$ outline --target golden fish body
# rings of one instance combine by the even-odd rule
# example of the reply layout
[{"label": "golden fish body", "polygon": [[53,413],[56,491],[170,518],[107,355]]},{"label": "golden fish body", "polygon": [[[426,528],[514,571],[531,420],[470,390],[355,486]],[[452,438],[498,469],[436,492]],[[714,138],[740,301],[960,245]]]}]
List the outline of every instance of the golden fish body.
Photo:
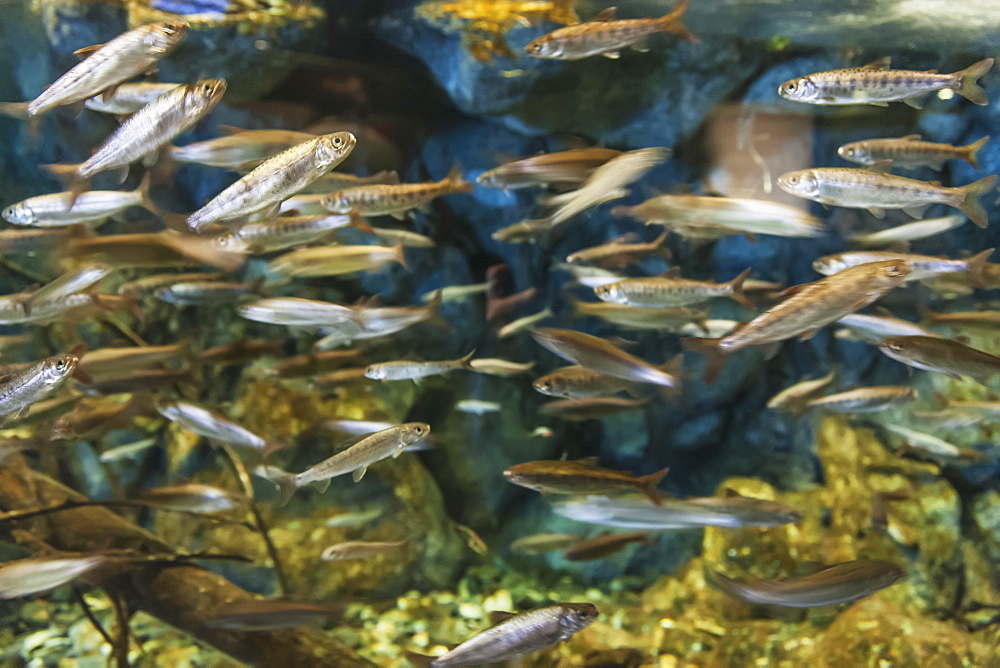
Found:
[{"label": "golden fish body", "polygon": [[460,170],[456,168],[443,179],[436,182],[409,184],[379,184],[358,186],[333,193],[323,200],[323,206],[332,212],[344,214],[355,211],[362,216],[390,215],[397,218],[402,218],[404,213],[412,209],[424,206],[432,200],[443,195],[459,192],[469,192],[473,186],[462,179]]},{"label": "golden fish body", "polygon": [[914,400],[917,396],[916,390],[908,386],[882,386],[878,387],[866,387],[830,395],[809,400],[806,405],[810,408],[818,408],[832,412],[841,413],[867,413],[885,410],[897,404]]},{"label": "golden fish body", "polygon": [[213,243],[222,249],[236,252],[265,253],[310,243],[326,236],[333,230],[353,224],[353,220],[350,215],[324,214],[323,215],[283,216],[246,224],[231,233],[212,238]]},{"label": "golden fish body", "polygon": [[286,276],[312,277],[341,275],[370,270],[388,262],[396,262],[405,265],[402,245],[394,247],[370,245],[348,246],[322,246],[295,250],[280,256],[268,263],[268,270]]},{"label": "golden fish body", "polygon": [[845,144],[838,149],[838,155],[846,160],[864,165],[872,165],[886,160],[891,161],[893,167],[915,169],[925,166],[940,170],[948,159],[963,160],[978,169],[976,154],[988,140],[988,135],[966,146],[956,146],[949,144],[922,141],[920,135],[913,134],[898,138],[873,139]]},{"label": "golden fish body", "polygon": [[748,307],[754,306],[743,294],[741,286],[750,273],[749,268],[731,281],[720,283],[663,277],[637,278],[628,278],[618,282],[599,286],[594,289],[595,294],[603,301],[635,307],[677,307],[701,303],[713,297],[728,297]]},{"label": "golden fish body", "polygon": [[905,336],[887,338],[880,347],[881,351],[889,357],[915,368],[941,373],[955,379],[965,376],[969,376],[984,384],[993,377],[1000,374],[1000,357],[995,356],[949,339],[921,336]]},{"label": "golden fish body", "polygon": [[3,211],[2,217],[11,224],[42,227],[58,227],[84,223],[98,223],[118,214],[133,206],[140,206],[157,214],[157,209],[148,196],[149,179],[144,179],[143,183],[134,191],[91,191],[80,194],[74,201],[72,192],[64,192],[32,197],[12,205]]},{"label": "golden fish body", "polygon": [[592,147],[564,151],[534,156],[510,162],[482,173],[476,180],[478,184],[486,187],[504,189],[516,189],[551,184],[549,183],[570,184],[582,183],[598,167],[621,154],[620,150]]}]

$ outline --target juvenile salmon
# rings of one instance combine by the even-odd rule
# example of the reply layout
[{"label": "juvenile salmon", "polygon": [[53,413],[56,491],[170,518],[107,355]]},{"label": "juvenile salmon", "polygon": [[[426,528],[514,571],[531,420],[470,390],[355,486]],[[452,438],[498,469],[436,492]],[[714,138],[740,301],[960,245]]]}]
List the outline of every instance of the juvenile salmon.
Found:
[{"label": "juvenile salmon", "polygon": [[838,149],[838,155],[846,160],[864,165],[871,165],[884,161],[891,161],[893,167],[915,169],[926,166],[940,171],[946,161],[951,159],[962,160],[978,169],[976,155],[990,137],[986,136],[966,146],[960,146],[922,141],[920,135],[913,134],[898,138],[873,139],[845,144]]}]

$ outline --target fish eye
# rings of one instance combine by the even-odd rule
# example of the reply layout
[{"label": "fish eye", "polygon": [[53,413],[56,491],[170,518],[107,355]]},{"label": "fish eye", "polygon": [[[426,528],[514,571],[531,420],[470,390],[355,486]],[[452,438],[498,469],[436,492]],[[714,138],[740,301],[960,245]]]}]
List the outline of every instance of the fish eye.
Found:
[{"label": "fish eye", "polygon": [[589,611],[585,609],[581,609],[576,611],[576,617],[581,620],[586,620],[590,615]]},{"label": "fish eye", "polygon": [[57,371],[61,371],[65,369],[66,365],[66,363],[65,359],[58,359],[55,364],[55,368]]},{"label": "fish eye", "polygon": [[334,148],[340,148],[343,144],[343,139],[340,137],[336,137],[332,139],[332,144]]},{"label": "fish eye", "polygon": [[855,149],[853,148],[846,148],[845,150],[845,154],[849,156],[854,156],[855,154]]},{"label": "fish eye", "polygon": [[794,185],[800,182],[800,177],[798,176],[792,176],[788,178],[788,183]]},{"label": "fish eye", "polygon": [[796,90],[796,86],[795,82],[789,82],[785,84],[785,91],[788,92],[793,92]]}]

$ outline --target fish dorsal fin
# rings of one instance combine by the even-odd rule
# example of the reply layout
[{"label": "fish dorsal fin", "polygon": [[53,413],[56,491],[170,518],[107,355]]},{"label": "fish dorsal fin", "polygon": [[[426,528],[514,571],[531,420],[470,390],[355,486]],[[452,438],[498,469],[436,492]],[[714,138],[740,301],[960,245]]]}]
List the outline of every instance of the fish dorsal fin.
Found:
[{"label": "fish dorsal fin", "polygon": [[937,180],[931,180],[933,181],[929,181],[928,183],[933,186],[941,186],[941,182]]},{"label": "fish dorsal fin", "polygon": [[873,70],[885,70],[889,69],[891,62],[891,57],[887,56],[878,59],[862,66],[860,69]]},{"label": "fish dorsal fin", "polygon": [[245,129],[229,125],[222,124],[217,126],[219,131],[226,135],[230,135],[239,133],[247,131]]},{"label": "fish dorsal fin", "polygon": [[90,46],[81,48],[73,52],[73,55],[77,56],[78,59],[82,61],[104,46],[104,44],[97,44]]},{"label": "fish dorsal fin", "polygon": [[680,275],[680,267],[674,266],[662,273],[661,273],[659,277],[664,278],[678,278]]},{"label": "fish dorsal fin", "polygon": [[911,134],[900,138],[900,140],[905,141],[920,141],[922,138],[922,136],[918,134]]},{"label": "fish dorsal fin", "polygon": [[419,355],[413,352],[409,352],[401,358],[403,361],[407,361],[421,363],[427,361]]},{"label": "fish dorsal fin", "polygon": [[869,171],[880,173],[890,173],[892,162],[891,160],[883,160],[873,163],[865,168]]},{"label": "fish dorsal fin", "polygon": [[370,433],[366,433],[355,436],[347,440],[337,444],[333,448],[334,454],[344,451],[355,445],[363,439],[370,435]]},{"label": "fish dorsal fin", "polygon": [[574,463],[587,467],[594,468],[598,468],[598,458],[595,456],[589,456],[577,460],[576,459]]},{"label": "fish dorsal fin", "polygon": [[493,625],[499,624],[517,615],[515,613],[504,611],[491,611],[488,616],[489,622]]},{"label": "fish dorsal fin", "polygon": [[593,22],[605,22],[612,21],[616,19],[616,7],[612,6],[607,8],[602,11],[591,20]]}]

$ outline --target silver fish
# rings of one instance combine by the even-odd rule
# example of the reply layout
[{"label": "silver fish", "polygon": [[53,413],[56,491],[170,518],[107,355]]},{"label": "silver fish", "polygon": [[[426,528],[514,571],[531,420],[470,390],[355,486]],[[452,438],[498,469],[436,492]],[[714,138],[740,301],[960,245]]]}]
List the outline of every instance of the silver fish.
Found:
[{"label": "silver fish", "polygon": [[504,339],[533,328],[536,324],[554,315],[551,308],[547,307],[541,311],[515,320],[503,326],[498,332],[498,339]]},{"label": "silver fish", "polygon": [[245,507],[248,499],[240,495],[226,490],[206,485],[192,483],[182,485],[149,489],[143,492],[138,499],[151,505],[171,510],[198,513],[216,513],[239,509]]},{"label": "silver fish", "polygon": [[605,148],[591,147],[538,155],[509,162],[480,174],[476,180],[477,184],[491,188],[516,189],[551,184],[574,184],[581,183],[598,167],[621,154],[621,151]]},{"label": "silver fish", "polygon": [[405,545],[408,541],[402,540],[397,542],[375,541],[350,541],[329,546],[323,550],[320,558],[324,561],[335,561],[363,559],[376,555],[394,551]]},{"label": "silver fish", "polygon": [[535,380],[532,385],[535,390],[547,396],[564,397],[603,397],[612,396],[622,391],[636,392],[638,383],[610,376],[579,366],[569,366],[557,370]]},{"label": "silver fish", "polygon": [[956,260],[945,258],[887,251],[867,251],[847,252],[821,257],[814,261],[812,267],[819,273],[829,276],[837,273],[847,268],[867,263],[897,259],[904,261],[910,266],[911,270],[904,282],[924,280],[948,273],[968,272],[974,284],[981,287],[985,286],[983,271],[988,259],[996,249],[990,248],[966,259]]},{"label": "silver fish", "polygon": [[325,208],[335,213],[345,214],[354,211],[363,217],[389,215],[397,219],[403,219],[405,213],[415,208],[427,206],[431,200],[447,194],[468,192],[472,191],[472,185],[463,179],[461,169],[456,166],[440,181],[424,183],[411,183],[392,185],[383,184],[358,186],[335,192],[326,197],[322,203]]},{"label": "silver fish", "polygon": [[52,558],[48,557],[32,557],[9,562],[0,566],[0,598],[7,599],[45,593],[57,588],[104,565],[108,561],[105,556],[96,554],[79,557]]},{"label": "silver fish", "polygon": [[505,377],[517,375],[529,372],[534,366],[534,361],[525,363],[520,363],[498,358],[480,358],[469,361],[471,370],[480,373]]},{"label": "silver fish", "polygon": [[739,583],[719,573],[714,574],[720,588],[730,595],[751,603],[796,608],[806,608],[836,605],[866,597],[897,582],[905,576],[905,571],[895,563],[873,560],[858,560],[832,565],[808,576],[770,581],[755,581],[748,584]]},{"label": "silver fish", "polygon": [[873,343],[881,344],[886,338],[900,336],[920,336],[939,337],[938,334],[916,323],[887,315],[880,316],[852,313],[839,319],[836,324],[842,325],[857,338]]},{"label": "silver fish", "polygon": [[108,90],[103,94],[92,97],[84,102],[85,108],[101,113],[125,116],[132,114],[162,95],[182,85],[178,83],[139,82],[121,84],[112,91]]},{"label": "silver fish", "polygon": [[113,268],[108,265],[97,263],[90,263],[65,273],[32,293],[25,303],[26,307],[26,313],[30,314],[31,306],[49,301],[56,301],[91,287],[102,280],[113,272]]},{"label": "silver fish", "polygon": [[356,328],[360,331],[360,317],[354,308],[335,303],[292,297],[268,298],[239,306],[237,310],[240,316],[246,319],[266,323],[300,327],[335,325],[356,323]]},{"label": "silver fish", "polygon": [[177,161],[230,169],[238,169],[253,165],[293,146],[315,139],[316,135],[309,133],[278,129],[254,130],[241,130],[224,126],[224,130],[232,130],[226,136],[180,146],[170,146],[170,156]]},{"label": "silver fish", "polygon": [[178,282],[160,288],[154,291],[153,296],[161,301],[179,306],[195,306],[228,304],[236,301],[241,297],[261,294],[258,281],[252,284],[215,281],[195,281],[193,282]]},{"label": "silver fish", "polygon": [[966,146],[957,147],[952,145],[921,141],[921,136],[914,134],[899,138],[873,139],[845,144],[838,149],[838,155],[846,160],[865,165],[870,165],[886,160],[891,161],[893,167],[912,169],[928,166],[938,170],[942,169],[944,162],[950,159],[964,160],[978,170],[977,153],[988,140],[988,135]]},{"label": "silver fish", "polygon": [[917,336],[888,337],[880,346],[880,350],[889,357],[915,368],[941,373],[955,379],[968,376],[985,385],[988,380],[1000,373],[1000,357],[967,346],[957,341],[942,338]]},{"label": "silver fish", "polygon": [[812,399],[805,404],[807,408],[817,408],[836,413],[866,413],[882,411],[900,403],[912,401],[918,397],[915,389],[907,386],[881,386],[877,387],[866,387]]},{"label": "silver fish", "polygon": [[160,415],[190,431],[209,439],[259,452],[266,458],[269,454],[284,445],[270,442],[227,418],[219,414],[192,403],[180,401],[160,402],[156,407]]},{"label": "silver fish", "polygon": [[559,515],[574,520],[608,527],[649,530],[696,528],[710,526],[736,528],[753,527],[773,527],[800,521],[802,515],[794,509],[774,501],[741,497],[681,499],[665,499],[663,506],[654,506],[645,498],[637,499],[625,497],[615,498],[591,496],[586,498],[572,497],[551,501],[553,509]]},{"label": "silver fish", "polygon": [[29,198],[4,209],[2,216],[8,222],[16,225],[42,227],[60,227],[83,223],[98,224],[134,206],[140,206],[155,214],[159,214],[159,210],[149,197],[150,177],[148,173],[135,191],[91,191],[79,194],[74,201],[72,192],[57,193]]},{"label": "silver fish", "polygon": [[654,384],[679,390],[681,383],[680,377],[669,373],[622,350],[601,338],[575,331],[547,328],[533,330],[532,335],[536,342],[560,357],[595,371],[626,380]]},{"label": "silver fish", "polygon": [[46,397],[60,387],[76,369],[79,359],[74,355],[61,355],[42,360],[16,373],[0,378],[0,417],[10,416],[7,420],[17,418],[20,413],[36,402]]},{"label": "silver fish", "polygon": [[312,243],[325,237],[334,230],[356,224],[356,220],[348,215],[324,214],[326,215],[284,216],[248,223],[233,232],[215,237],[211,241],[220,248],[224,250],[257,254],[283,250],[296,246]]},{"label": "silver fish", "polygon": [[859,247],[878,247],[896,243],[912,241],[923,239],[949,231],[962,225],[968,220],[964,215],[955,214],[943,217],[918,221],[897,226],[876,232],[851,234],[848,238],[852,245]]},{"label": "silver fish", "polygon": [[375,380],[389,381],[400,380],[417,380],[435,375],[443,375],[458,369],[471,369],[470,362],[475,350],[458,359],[449,361],[433,361],[429,362],[417,361],[396,361],[372,364],[365,368],[365,377]]},{"label": "silver fish", "polygon": [[817,379],[803,380],[788,387],[771,397],[766,404],[767,408],[777,410],[783,410],[793,412],[801,412],[805,403],[811,398],[822,391],[833,382],[836,376],[836,371],[832,371],[825,376]]},{"label": "silver fish", "polygon": [[720,283],[668,277],[629,278],[594,288],[595,295],[603,301],[628,306],[655,308],[676,307],[698,304],[714,297],[727,297],[749,308],[754,308],[753,303],[743,295],[743,284],[751,272],[749,267],[730,281]]}]

